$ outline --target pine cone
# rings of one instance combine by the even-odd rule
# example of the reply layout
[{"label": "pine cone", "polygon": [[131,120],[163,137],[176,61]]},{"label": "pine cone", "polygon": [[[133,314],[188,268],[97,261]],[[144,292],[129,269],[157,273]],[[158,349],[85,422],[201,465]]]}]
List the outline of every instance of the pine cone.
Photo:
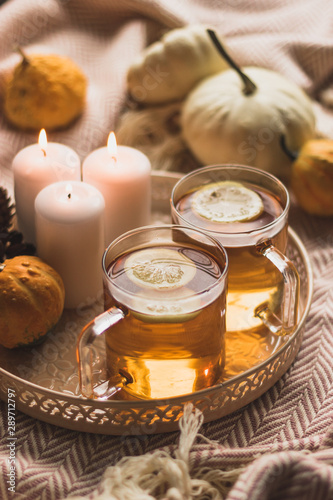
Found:
[{"label": "pine cone", "polygon": [[23,235],[18,231],[13,229],[9,231],[7,230],[0,231],[0,264],[6,259],[10,259],[16,256],[23,255],[36,255],[36,249],[34,245],[30,243],[23,241]]},{"label": "pine cone", "polygon": [[11,228],[12,219],[15,212],[15,205],[12,203],[10,198],[6,189],[0,186],[0,263],[7,259],[9,259],[19,255],[36,255],[36,249],[33,244],[23,241],[23,234],[16,230]]},{"label": "pine cone", "polygon": [[11,204],[11,200],[8,194],[7,190],[0,186],[0,232],[5,231],[10,227],[12,219],[14,215],[14,208],[15,208],[14,204]]}]

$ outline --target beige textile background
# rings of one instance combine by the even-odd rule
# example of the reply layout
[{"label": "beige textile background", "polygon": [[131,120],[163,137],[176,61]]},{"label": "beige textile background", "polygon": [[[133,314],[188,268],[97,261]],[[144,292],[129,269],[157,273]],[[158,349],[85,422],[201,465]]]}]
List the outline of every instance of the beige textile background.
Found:
[{"label": "beige textile background", "polygon": [[[333,138],[333,21],[333,3],[329,0],[223,0],[9,0],[0,9],[0,97],[5,74],[20,58],[12,49],[18,44],[25,48],[27,54],[34,52],[55,53],[69,56],[83,69],[89,80],[87,104],[83,116],[68,129],[49,133],[49,140],[66,144],[74,148],[82,159],[92,150],[105,144],[109,131],[115,128],[125,100],[125,79],[127,68],[145,45],[155,39],[165,30],[195,22],[207,23],[223,32],[233,55],[241,65],[257,65],[277,70],[301,86],[314,100],[318,131]],[[312,260],[315,277],[315,292],[302,347],[293,365],[276,385],[258,400],[232,415],[203,426],[202,434],[219,442],[215,448],[203,443],[195,446],[190,456],[193,467],[204,465],[214,468],[223,468],[231,464],[247,463],[270,451],[270,459],[258,459],[241,477],[229,494],[228,499],[333,499],[332,445],[333,387],[333,237],[332,218],[309,217],[294,204],[291,211],[291,224],[304,242]],[[17,412],[17,486],[15,496],[9,496],[5,482],[7,467],[6,428],[6,405],[1,403],[0,428],[1,498],[58,499],[73,494],[87,494],[99,485],[104,470],[125,455],[135,455],[176,443],[179,434],[131,437],[115,437],[80,433],[45,424]],[[37,141],[36,134],[20,132],[7,124],[1,112],[0,117],[0,183],[12,191],[11,161],[20,148]]]},{"label": "beige textile background", "polygon": [[[10,0],[1,7],[0,42],[0,91],[6,72],[21,59],[12,49],[17,45],[23,46],[27,54],[35,52],[52,53],[69,56],[82,68],[89,81],[87,104],[83,117],[69,129],[58,132],[49,133],[49,140],[67,144],[75,149],[82,159],[93,149],[105,144],[108,132],[116,127],[125,96],[125,81],[127,68],[145,45],[155,39],[164,31],[189,23],[202,22],[217,28],[225,37],[232,54],[241,65],[258,65],[276,70],[287,76],[306,90],[316,101],[317,127],[320,132],[333,137],[333,126],[329,108],[320,102],[323,91],[332,86],[333,57],[332,36],[332,4],[327,0],[256,1],[232,0],[225,1],[181,0],[123,0]],[[10,165],[14,155],[23,147],[37,140],[36,133],[21,133],[7,125],[1,113],[0,120],[0,146],[1,184],[11,185]]]}]

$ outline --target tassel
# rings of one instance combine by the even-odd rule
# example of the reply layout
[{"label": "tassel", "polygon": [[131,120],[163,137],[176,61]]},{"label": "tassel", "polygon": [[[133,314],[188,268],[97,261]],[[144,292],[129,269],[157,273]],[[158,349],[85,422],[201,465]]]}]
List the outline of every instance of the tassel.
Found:
[{"label": "tassel", "polygon": [[[96,500],[223,500],[229,490],[230,486],[239,476],[241,469],[231,471],[211,470],[206,467],[196,471],[192,477],[190,467],[190,452],[203,421],[203,416],[200,410],[196,409],[193,412],[193,405],[189,403],[184,406],[184,413],[179,422],[180,432],[179,446],[174,454],[174,458],[164,450],[158,450],[141,456],[127,457],[120,460],[117,465],[109,467],[105,471],[99,493],[95,493],[92,498]],[[83,500],[83,497],[69,497],[73,500]]]}]

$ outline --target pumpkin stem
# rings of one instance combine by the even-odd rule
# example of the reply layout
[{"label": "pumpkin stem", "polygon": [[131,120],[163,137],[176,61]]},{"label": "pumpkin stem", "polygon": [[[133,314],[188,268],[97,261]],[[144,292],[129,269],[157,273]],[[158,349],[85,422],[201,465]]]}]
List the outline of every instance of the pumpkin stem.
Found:
[{"label": "pumpkin stem", "polygon": [[280,144],[281,148],[286,155],[293,161],[295,161],[298,157],[298,152],[294,151],[291,151],[288,147],[286,143],[286,139],[284,134],[283,133],[280,137]]},{"label": "pumpkin stem", "polygon": [[256,85],[254,83],[241,69],[226,51],[218,39],[216,33],[211,29],[207,29],[207,32],[213,42],[215,46],[218,51],[233,69],[238,73],[242,80],[244,84],[243,93],[246,95],[250,95],[254,93],[257,89]]},{"label": "pumpkin stem", "polygon": [[30,60],[29,59],[24,52],[20,46],[15,46],[14,50],[16,51],[21,55],[22,59],[22,63],[25,64],[30,64]]}]

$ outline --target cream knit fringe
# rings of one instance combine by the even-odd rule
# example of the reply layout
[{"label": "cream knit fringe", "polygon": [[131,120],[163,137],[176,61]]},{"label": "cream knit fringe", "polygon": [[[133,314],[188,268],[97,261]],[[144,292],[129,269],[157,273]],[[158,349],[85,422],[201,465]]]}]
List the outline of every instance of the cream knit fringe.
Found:
[{"label": "cream knit fringe", "polygon": [[[184,409],[184,413],[179,422],[180,432],[179,444],[173,458],[167,451],[159,450],[140,456],[126,457],[120,460],[117,465],[109,467],[105,471],[102,483],[99,489],[100,493],[93,495],[94,500],[223,500],[232,485],[236,480],[243,469],[235,469],[230,471],[214,470],[206,468],[202,468],[192,471],[190,467],[190,452],[199,430],[203,422],[203,414],[197,409],[193,410],[192,404],[187,404]],[[83,500],[83,497],[69,497],[73,500]],[[205,437],[199,436],[209,442]]]},{"label": "cream knit fringe", "polygon": [[137,148],[147,155],[150,160],[154,170],[174,171],[179,172],[186,173],[200,166],[191,154],[183,140],[179,119],[182,103],[178,102],[158,106],[154,106],[138,109],[127,109],[122,115],[116,129],[116,134],[118,143]]}]

